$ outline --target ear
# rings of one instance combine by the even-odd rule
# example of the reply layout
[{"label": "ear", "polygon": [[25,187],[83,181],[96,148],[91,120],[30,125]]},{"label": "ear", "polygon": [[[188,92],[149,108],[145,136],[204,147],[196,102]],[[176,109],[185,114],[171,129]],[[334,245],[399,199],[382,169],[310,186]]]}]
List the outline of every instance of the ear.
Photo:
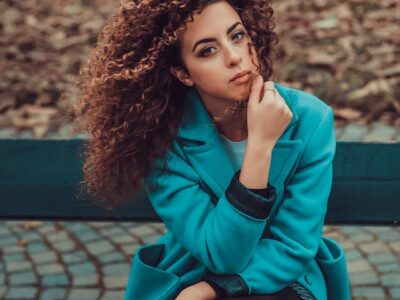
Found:
[{"label": "ear", "polygon": [[193,86],[194,83],[193,82],[188,74],[181,68],[174,67],[170,67],[170,71],[179,81],[188,86]]}]

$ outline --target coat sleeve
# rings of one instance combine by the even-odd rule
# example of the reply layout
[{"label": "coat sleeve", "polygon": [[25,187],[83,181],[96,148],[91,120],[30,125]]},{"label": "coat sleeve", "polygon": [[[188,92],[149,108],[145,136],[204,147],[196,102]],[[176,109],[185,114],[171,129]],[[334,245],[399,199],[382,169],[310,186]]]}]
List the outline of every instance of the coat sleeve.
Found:
[{"label": "coat sleeve", "polygon": [[[167,152],[166,160],[156,159],[153,164],[150,174],[145,179],[145,191],[155,211],[163,221],[166,227],[176,238],[194,257],[208,268],[217,274],[236,273],[243,269],[248,263],[262,235],[269,217],[269,213],[277,196],[265,197],[260,193],[247,189],[239,180],[240,169],[234,174],[225,192],[218,200],[217,204],[213,203],[210,194],[201,187],[199,176],[185,160],[179,145],[175,140],[173,149]],[[162,162],[166,162],[165,169]]]},{"label": "coat sleeve", "polygon": [[282,203],[270,227],[270,236],[260,240],[248,265],[236,274],[215,274],[211,271],[204,275],[203,280],[211,281],[223,288],[228,296],[238,295],[275,293],[298,279],[305,271],[307,266],[316,255],[323,229],[324,221],[327,210],[327,205],[332,186],[333,172],[332,162],[336,151],[336,139],[335,135],[333,111],[329,106],[320,123],[307,143],[298,168],[286,187],[286,192]]}]

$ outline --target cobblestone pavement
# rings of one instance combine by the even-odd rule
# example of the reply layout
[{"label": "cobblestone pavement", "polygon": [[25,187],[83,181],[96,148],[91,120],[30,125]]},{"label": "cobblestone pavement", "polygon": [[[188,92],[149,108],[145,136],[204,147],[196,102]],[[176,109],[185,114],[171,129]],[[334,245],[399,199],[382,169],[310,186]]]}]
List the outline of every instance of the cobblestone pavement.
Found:
[{"label": "cobblestone pavement", "polygon": [[[65,222],[35,221],[0,221],[0,299],[48,299],[89,300],[93,299],[110,300],[122,299],[127,281],[133,256],[137,248],[141,245],[155,242],[165,230],[164,225],[160,223]],[[345,248],[351,284],[353,299],[400,299],[400,227],[324,226],[324,234],[339,242]],[[337,140],[352,141],[357,140],[387,142],[400,142],[400,129],[395,129],[379,122],[374,122],[370,126],[354,123],[342,128],[336,128]],[[5,137],[5,133],[0,130],[0,138]]]}]

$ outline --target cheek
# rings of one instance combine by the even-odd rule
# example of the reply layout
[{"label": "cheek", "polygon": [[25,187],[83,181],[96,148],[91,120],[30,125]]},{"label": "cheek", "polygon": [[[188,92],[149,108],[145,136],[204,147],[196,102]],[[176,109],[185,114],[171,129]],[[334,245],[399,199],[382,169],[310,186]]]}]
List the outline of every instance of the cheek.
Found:
[{"label": "cheek", "polygon": [[211,61],[197,66],[195,70],[193,70],[192,76],[193,80],[199,84],[200,85],[207,85],[214,86],[216,82],[217,83],[224,81],[223,75],[223,73],[218,71],[221,70],[221,67],[218,67],[217,62],[211,62]]}]

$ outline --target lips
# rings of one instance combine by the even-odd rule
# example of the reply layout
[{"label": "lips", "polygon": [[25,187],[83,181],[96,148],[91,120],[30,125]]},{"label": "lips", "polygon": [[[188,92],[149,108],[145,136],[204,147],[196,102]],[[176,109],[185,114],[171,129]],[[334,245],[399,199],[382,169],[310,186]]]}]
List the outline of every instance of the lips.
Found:
[{"label": "lips", "polygon": [[250,73],[250,71],[244,71],[239,73],[238,73],[229,81],[232,81],[240,77]]}]

